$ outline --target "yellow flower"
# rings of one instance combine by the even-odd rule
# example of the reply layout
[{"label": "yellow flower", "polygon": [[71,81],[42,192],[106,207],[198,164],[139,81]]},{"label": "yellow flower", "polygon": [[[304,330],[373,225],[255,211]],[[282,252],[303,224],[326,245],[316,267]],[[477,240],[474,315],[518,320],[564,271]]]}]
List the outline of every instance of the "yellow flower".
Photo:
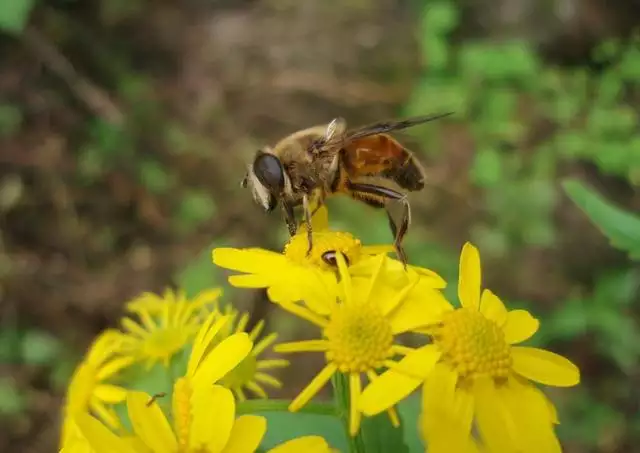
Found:
[{"label": "yellow flower", "polygon": [[446,421],[453,415],[462,425],[461,434],[470,437],[474,420],[483,445],[490,451],[529,453],[539,452],[552,453],[561,451],[552,426],[558,421],[555,409],[546,396],[528,380],[554,386],[573,386],[579,383],[580,377],[578,368],[566,358],[544,350],[516,345],[532,337],[538,329],[540,323],[524,310],[507,311],[501,300],[489,290],[481,291],[480,257],[476,248],[467,242],[461,254],[458,293],[462,307],[457,309],[451,307],[440,314],[440,320],[427,329],[434,342],[409,354],[393,369],[385,373],[367,389],[361,399],[360,409],[369,416],[379,413],[405,397],[423,382],[423,427],[427,442],[447,431]]},{"label": "yellow flower", "polygon": [[138,323],[130,317],[124,317],[121,322],[122,327],[125,332],[122,337],[124,351],[128,356],[137,361],[144,361],[149,368],[158,362],[168,366],[172,356],[183,348],[193,337],[202,323],[203,317],[212,310],[217,310],[217,301],[222,291],[218,289],[213,289],[201,292],[193,299],[188,299],[183,292],[176,293],[168,288],[162,297],[152,293],[145,293],[127,305],[128,310],[136,314],[139,319]]},{"label": "yellow flower", "polygon": [[[206,387],[201,387],[192,402],[194,411],[191,415],[190,424],[184,432],[175,432],[157,403],[141,392],[131,392],[127,398],[127,409],[136,437],[132,439],[119,437],[99,421],[85,413],[77,417],[77,423],[93,449],[89,451],[77,449],[73,444],[63,449],[64,453],[239,453],[252,453],[257,450],[266,431],[266,417],[250,415],[235,416],[235,403],[232,392],[219,384]],[[270,450],[269,453],[332,453],[325,440],[313,435],[289,441]]]},{"label": "yellow flower", "polygon": [[126,394],[125,389],[109,382],[113,378],[121,371],[131,365],[132,359],[121,355],[121,340],[119,334],[113,330],[107,330],[98,336],[91,345],[85,357],[75,370],[68,387],[65,401],[63,431],[61,438],[62,443],[69,437],[74,437],[78,435],[73,419],[78,413],[92,412],[109,426],[114,429],[120,426],[119,421],[111,405],[124,401]]},{"label": "yellow flower", "polygon": [[[313,249],[308,255],[308,240],[306,228],[303,224],[297,234],[293,236],[285,246],[283,254],[258,248],[239,249],[229,248],[214,248],[212,255],[214,263],[221,267],[244,273],[243,275],[231,275],[228,282],[235,287],[256,288],[267,288],[269,300],[279,303],[303,301],[313,309],[324,305],[323,299],[317,300],[318,295],[324,295],[326,291],[335,292],[337,288],[336,254],[341,253],[349,266],[349,273],[354,276],[370,276],[376,266],[373,257],[381,253],[387,253],[393,250],[392,245],[372,246],[365,246],[350,233],[330,231],[328,225],[327,211],[325,205],[317,211],[312,220],[313,232]],[[412,269],[429,281],[433,288],[443,288],[446,284],[442,278],[433,271],[416,267]],[[404,269],[400,261],[389,259],[387,275],[397,274],[400,279],[404,279]]]},{"label": "yellow flower", "polygon": [[[324,304],[317,310],[293,303],[280,304],[284,309],[322,328],[322,339],[287,343],[274,346],[276,351],[286,353],[313,351],[325,353],[326,365],[311,382],[290,404],[289,410],[296,411],[306,404],[338,371],[348,376],[350,391],[350,434],[355,435],[359,429],[361,414],[358,408],[362,385],[361,380],[362,373],[374,383],[377,377],[376,370],[384,366],[392,366],[396,363],[392,360],[394,356],[406,354],[413,349],[395,344],[395,336],[428,323],[437,317],[442,304],[447,304],[440,292],[432,289],[414,272],[405,273],[405,281],[401,288],[392,287],[385,278],[389,259],[383,254],[376,258],[377,266],[372,276],[368,278],[350,276],[344,257],[339,253],[337,260],[340,277],[340,289],[338,299],[330,291],[318,295],[317,300]],[[423,298],[408,297],[412,292],[432,292],[431,304]],[[393,422],[398,423],[397,416],[392,409],[389,413]]]},{"label": "yellow flower", "polygon": [[[281,381],[265,372],[272,369],[288,367],[289,361],[282,359],[260,359],[261,354],[277,340],[277,333],[271,333],[255,343],[249,355],[244,359],[221,380],[222,385],[232,390],[239,401],[246,401],[245,389],[261,398],[268,397],[263,385],[278,389],[282,387]],[[249,319],[249,314],[245,313],[237,319],[239,313],[231,307],[224,313],[229,313],[232,319],[220,333],[217,337],[223,339],[234,333],[245,332]],[[260,320],[248,335],[254,343],[264,328],[264,321]]]}]

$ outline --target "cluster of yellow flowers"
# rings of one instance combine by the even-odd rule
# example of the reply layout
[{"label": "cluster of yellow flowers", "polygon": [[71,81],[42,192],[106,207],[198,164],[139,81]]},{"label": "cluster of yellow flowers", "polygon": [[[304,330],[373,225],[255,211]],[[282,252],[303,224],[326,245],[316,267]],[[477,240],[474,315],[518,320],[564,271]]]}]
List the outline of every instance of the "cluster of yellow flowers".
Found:
[{"label": "cluster of yellow flowers", "polygon": [[[395,426],[400,423],[395,406],[422,385],[422,406],[418,429],[430,453],[552,453],[562,451],[554,430],[558,420],[554,405],[532,382],[561,387],[579,383],[579,369],[566,358],[545,350],[517,345],[535,335],[540,323],[525,310],[507,310],[501,300],[489,290],[482,290],[479,250],[467,242],[461,252],[458,288],[459,308],[448,302],[442,292],[447,283],[436,272],[416,266],[406,266],[387,256],[392,246],[365,246],[349,233],[329,231],[326,209],[322,208],[313,216],[313,249],[309,254],[305,225],[280,253],[257,248],[245,249],[218,248],[213,251],[214,264],[239,273],[228,277],[234,287],[265,288],[272,303],[319,328],[319,339],[276,344],[274,350],[280,353],[319,352],[324,354],[324,366],[287,408],[293,413],[301,409],[339,372],[349,384],[348,430],[351,437],[359,433],[362,418],[386,412]],[[74,375],[68,390],[61,443],[63,452],[246,453],[257,451],[267,428],[265,417],[245,413],[236,417],[237,403],[246,400],[245,391],[266,398],[265,386],[279,388],[283,384],[265,371],[288,366],[287,360],[259,358],[277,340],[274,333],[259,340],[263,322],[246,334],[248,316],[218,305],[220,290],[211,290],[191,300],[169,291],[162,297],[146,293],[126,306],[132,316],[122,319],[122,330],[107,330],[95,342]],[[187,345],[192,345],[186,371],[174,379],[169,408],[161,408],[162,395],[153,395],[115,385],[115,378],[135,363],[168,365],[173,357]],[[321,436],[305,436],[277,446],[272,453],[334,451]],[[398,337],[406,332],[424,335],[425,345],[414,348],[403,345]],[[125,427],[112,405],[125,402],[131,427]]]}]

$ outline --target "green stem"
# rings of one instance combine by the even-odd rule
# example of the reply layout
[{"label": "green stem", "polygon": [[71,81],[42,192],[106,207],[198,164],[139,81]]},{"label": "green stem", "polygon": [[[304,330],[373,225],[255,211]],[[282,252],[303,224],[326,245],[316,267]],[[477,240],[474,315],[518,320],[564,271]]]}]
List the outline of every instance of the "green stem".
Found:
[{"label": "green stem", "polygon": [[361,435],[361,431],[354,437],[351,436],[349,431],[350,419],[350,404],[349,379],[347,375],[340,373],[336,373],[332,378],[332,383],[334,390],[334,395],[336,403],[336,407],[339,412],[338,414],[342,421],[346,437],[348,441],[350,453],[365,453],[364,442]]},{"label": "green stem", "polygon": [[[261,412],[287,412],[291,401],[287,400],[269,399],[264,399],[260,400],[250,400],[238,403],[237,408],[237,413],[242,414]],[[330,403],[309,403],[297,411],[298,413],[302,413],[322,415],[327,415],[336,416],[336,407]]]}]

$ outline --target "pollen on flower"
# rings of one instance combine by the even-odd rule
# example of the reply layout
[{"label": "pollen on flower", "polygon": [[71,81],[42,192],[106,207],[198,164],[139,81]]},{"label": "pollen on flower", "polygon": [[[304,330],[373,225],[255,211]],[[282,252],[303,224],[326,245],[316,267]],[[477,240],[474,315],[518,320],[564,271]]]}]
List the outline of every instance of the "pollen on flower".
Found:
[{"label": "pollen on flower", "polygon": [[313,247],[311,253],[307,256],[308,246],[308,240],[306,230],[293,236],[285,246],[284,251],[285,256],[289,259],[300,264],[316,266],[326,269],[330,269],[334,268],[334,264],[327,258],[327,253],[333,253],[339,252],[344,255],[347,262],[354,263],[360,257],[362,246],[361,241],[349,233],[345,232],[321,232],[313,233]]},{"label": "pollen on flower", "polygon": [[449,362],[456,370],[461,377],[472,379],[477,376],[487,375],[495,379],[504,378],[508,376],[512,363],[510,348],[505,340],[503,330],[494,322],[488,319],[478,311],[463,308],[449,312],[445,315],[441,325],[432,333],[435,342],[443,352],[445,361]]},{"label": "pollen on flower", "polygon": [[341,372],[364,372],[381,367],[386,359],[392,355],[393,336],[391,324],[374,304],[361,304],[347,305],[340,305],[333,315],[329,324],[324,330],[324,334],[329,343],[326,355],[327,361],[335,363]]}]

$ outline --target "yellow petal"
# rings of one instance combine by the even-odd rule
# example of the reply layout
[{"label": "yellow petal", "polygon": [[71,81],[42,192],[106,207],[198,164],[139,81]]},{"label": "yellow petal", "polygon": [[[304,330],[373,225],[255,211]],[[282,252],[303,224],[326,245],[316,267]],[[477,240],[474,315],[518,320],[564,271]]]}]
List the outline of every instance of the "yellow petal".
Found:
[{"label": "yellow petal", "polygon": [[238,365],[251,351],[253,344],[246,333],[242,332],[231,335],[223,340],[212,350],[206,355],[197,369],[193,378],[195,387],[200,384],[210,385],[215,383]]},{"label": "yellow petal", "polygon": [[101,381],[109,378],[126,368],[130,366],[134,361],[134,357],[118,357],[118,358],[111,360],[102,366],[99,370],[96,376],[97,380]]},{"label": "yellow petal", "polygon": [[230,390],[218,385],[201,386],[196,389],[191,399],[192,413],[191,428],[189,434],[189,445],[194,452],[200,449],[209,453],[221,453],[230,438],[235,418],[235,400]]},{"label": "yellow petal", "polygon": [[478,310],[480,303],[481,275],[481,269],[479,252],[471,243],[467,242],[463,247],[460,259],[459,268],[458,296],[462,307]]},{"label": "yellow petal", "polygon": [[294,439],[285,442],[269,450],[268,453],[331,453],[331,450],[328,444],[322,437],[316,436],[306,436]]},{"label": "yellow petal", "polygon": [[101,384],[95,387],[94,396],[100,400],[106,403],[115,404],[124,401],[127,395],[127,391],[123,388],[118,386],[103,384]]},{"label": "yellow petal", "polygon": [[351,373],[349,376],[349,392],[350,400],[349,433],[353,438],[357,433],[360,426],[361,416],[361,412],[359,409],[359,401],[361,394],[362,385],[360,373]]},{"label": "yellow petal", "polygon": [[295,266],[290,266],[276,274],[270,276],[271,282],[267,292],[268,297],[272,302],[281,303],[289,303],[303,301],[306,306],[317,314],[326,315],[330,313],[330,308],[335,301],[337,295],[338,285],[336,277],[333,272],[327,272],[312,268],[302,268]]},{"label": "yellow petal", "polygon": [[193,341],[193,345],[187,366],[187,370],[186,374],[189,376],[193,376],[198,368],[210,344],[219,331],[230,321],[230,316],[219,316],[216,312],[212,312],[205,320],[200,327]]},{"label": "yellow petal", "polygon": [[91,446],[94,453],[111,453],[115,452],[124,453],[136,453],[134,449],[123,440],[116,435],[96,419],[85,413],[78,415],[75,421],[78,428]]},{"label": "yellow petal", "polygon": [[[424,383],[422,398],[422,423],[424,424],[426,433],[441,431],[443,423],[455,417],[455,411],[457,407],[456,400],[456,390],[458,377],[456,372],[451,368],[443,363],[437,363],[433,370]],[[465,423],[466,419],[457,420],[462,427]],[[460,406],[460,416],[466,416],[467,414],[462,412],[462,403]]]},{"label": "yellow petal", "polygon": [[156,401],[149,405],[151,397],[145,393],[141,392],[129,392],[127,396],[127,410],[136,435],[155,453],[167,451],[172,451],[177,448],[177,441],[169,423]]},{"label": "yellow petal", "polygon": [[494,293],[489,290],[484,290],[481,297],[480,310],[483,315],[488,319],[494,321],[499,326],[503,326],[507,319],[507,310],[502,302]]},{"label": "yellow petal", "polygon": [[580,372],[576,365],[567,359],[555,353],[537,348],[516,346],[512,347],[513,369],[516,373],[526,378],[546,385],[562,387],[568,387],[576,385],[580,382]]},{"label": "yellow petal", "polygon": [[289,405],[289,411],[294,412],[302,407],[317,394],[322,387],[328,382],[336,371],[338,367],[333,363],[329,363],[324,367]]},{"label": "yellow petal", "polygon": [[506,321],[503,327],[506,342],[510,344],[516,344],[525,341],[533,336],[537,331],[539,327],[539,321],[535,318],[526,310],[513,310],[507,313]]},{"label": "yellow petal", "polygon": [[372,416],[390,408],[413,392],[426,378],[433,369],[436,363],[440,359],[441,353],[434,345],[427,345],[408,354],[398,363],[396,368],[388,370],[367,386],[360,399],[360,409],[366,416]]},{"label": "yellow petal", "polygon": [[286,259],[282,254],[258,248],[237,249],[233,248],[218,248],[213,250],[212,255],[212,259],[213,263],[220,267],[245,273],[254,273],[258,274],[276,271],[286,264]]},{"label": "yellow petal", "polygon": [[240,275],[235,275],[229,276],[228,280],[229,284],[235,287],[240,288],[264,288],[269,286],[273,283],[273,279],[266,275],[258,274],[242,274]]},{"label": "yellow petal", "polygon": [[540,452],[551,453],[561,453],[561,448],[554,431],[546,398],[542,392],[529,383],[522,384],[516,379],[510,379],[508,385],[501,388],[501,396],[510,413],[510,417],[513,421],[516,435],[515,439],[523,453],[536,453]]},{"label": "yellow petal", "polygon": [[473,385],[473,393],[475,401],[475,411],[477,424],[483,443],[487,446],[489,451],[504,452],[512,452],[519,451],[515,442],[517,433],[513,421],[510,416],[510,412],[502,399],[502,395],[497,391],[491,378],[484,376],[475,379]]},{"label": "yellow petal", "polygon": [[261,416],[249,415],[244,415],[237,418],[234,424],[228,441],[223,451],[225,453],[254,453],[258,448],[266,431],[267,425],[266,418]]},{"label": "yellow petal", "polygon": [[394,335],[398,334],[435,324],[441,321],[443,313],[453,309],[442,293],[438,290],[424,287],[422,281],[418,283],[395,311],[391,314],[391,322]]}]

